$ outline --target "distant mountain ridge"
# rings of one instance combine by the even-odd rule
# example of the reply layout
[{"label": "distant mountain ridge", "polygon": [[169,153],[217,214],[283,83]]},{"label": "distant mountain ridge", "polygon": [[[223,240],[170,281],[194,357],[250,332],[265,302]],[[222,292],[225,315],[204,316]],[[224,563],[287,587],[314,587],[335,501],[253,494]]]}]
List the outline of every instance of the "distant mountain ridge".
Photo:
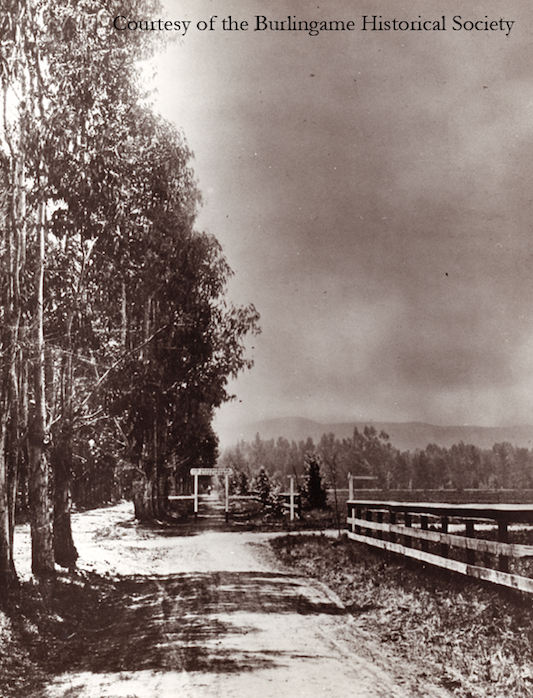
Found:
[{"label": "distant mountain ridge", "polygon": [[355,426],[361,431],[366,425],[373,426],[378,432],[384,430],[389,436],[393,446],[403,451],[419,449],[424,449],[430,442],[446,448],[461,442],[489,450],[495,443],[508,442],[519,447],[533,448],[533,425],[520,425],[505,427],[455,426],[439,426],[417,422],[400,423],[388,422],[365,422],[355,421],[327,424],[299,417],[270,419],[245,424],[225,435],[224,446],[233,445],[242,440],[252,441],[258,433],[263,440],[276,439],[280,437],[297,442],[311,438],[316,443],[324,433],[334,433],[338,439],[351,437]]}]

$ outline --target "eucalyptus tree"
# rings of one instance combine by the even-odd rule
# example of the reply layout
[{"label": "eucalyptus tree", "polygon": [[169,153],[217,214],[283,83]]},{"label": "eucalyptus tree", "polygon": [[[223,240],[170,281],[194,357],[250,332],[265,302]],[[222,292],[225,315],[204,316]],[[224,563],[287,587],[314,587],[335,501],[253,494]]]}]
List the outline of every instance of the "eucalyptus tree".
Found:
[{"label": "eucalyptus tree", "polygon": [[[149,108],[137,64],[158,46],[141,32],[132,37],[113,30],[111,19],[124,6],[113,0],[72,3],[67,0],[10,0],[2,17],[0,61],[3,103],[0,156],[6,194],[0,202],[2,220],[1,283],[0,466],[0,584],[13,577],[12,530],[17,458],[28,457],[34,572],[51,573],[54,567],[48,495],[48,458],[54,474],[54,509],[53,546],[57,563],[74,566],[77,554],[71,533],[69,491],[76,439],[92,428],[96,440],[102,419],[108,439],[111,423],[122,444],[122,455],[134,460],[143,476],[138,512],[159,517],[171,479],[193,462],[213,463],[217,441],[211,426],[213,410],[228,398],[227,380],[249,364],[244,355],[244,336],[258,327],[255,308],[236,308],[225,301],[225,285],[231,272],[215,239],[193,228],[200,198],[190,165],[191,154],[181,134]],[[134,0],[128,4],[132,14],[154,14],[156,4]]]},{"label": "eucalyptus tree", "polygon": [[[12,530],[17,458],[26,453],[28,462],[33,571],[40,574],[53,572],[48,472],[48,456],[67,453],[71,442],[74,389],[73,356],[77,353],[72,328],[80,319],[83,304],[85,268],[95,236],[114,230],[113,211],[121,206],[121,185],[111,163],[117,164],[116,144],[102,139],[110,113],[115,127],[112,134],[123,137],[126,127],[118,128],[125,111],[141,99],[135,62],[155,49],[141,34],[129,41],[112,29],[112,18],[124,4],[87,0],[77,4],[64,0],[5,0],[0,19],[0,73],[3,105],[0,137],[2,173],[8,195],[3,202],[0,257],[3,273],[0,407],[0,582],[14,577],[12,558]],[[68,243],[63,245],[64,284],[46,310],[55,317],[45,323],[45,274],[50,268],[50,252],[56,253],[65,240],[51,232],[49,219],[66,201],[60,184],[69,176],[70,201],[66,202],[69,222],[74,222]],[[75,557],[67,508],[69,455],[55,459],[55,525],[56,557],[70,565]],[[45,324],[52,327],[62,311],[53,304],[59,299],[70,302],[61,333],[44,337]],[[154,2],[130,2],[131,11],[155,12]],[[54,424],[55,446],[50,452],[51,418]],[[53,390],[53,382],[59,377],[60,390]]]},{"label": "eucalyptus tree", "polygon": [[[255,308],[236,308],[224,300],[225,285],[231,273],[215,238],[195,231],[194,224],[200,197],[190,163],[192,155],[179,131],[154,113],[143,97],[135,60],[150,53],[142,39],[134,50],[120,32],[114,32],[111,41],[94,38],[95,46],[83,47],[71,17],[63,50],[55,55],[50,70],[60,100],[47,139],[52,184],[58,205],[53,218],[54,235],[72,273],[69,291],[61,271],[61,255],[51,256],[50,274],[58,281],[54,290],[50,284],[50,335],[63,336],[60,382],[63,386],[52,454],[56,459],[56,558],[63,563],[76,558],[68,537],[67,490],[74,432],[80,424],[111,414],[125,455],[135,461],[144,480],[137,510],[142,515],[159,516],[171,480],[193,463],[214,464],[217,441],[211,426],[214,408],[230,397],[226,391],[227,378],[249,365],[244,356],[243,336],[258,328]],[[105,48],[98,54],[98,41]]]},{"label": "eucalyptus tree", "polygon": [[[256,328],[257,315],[254,308],[236,308],[224,301],[225,284],[231,273],[215,238],[195,231],[194,224],[200,197],[190,164],[191,154],[178,130],[160,117],[136,95],[120,98],[120,120],[115,113],[103,114],[98,127],[91,130],[91,138],[98,137],[98,146],[89,150],[90,171],[71,162],[70,150],[63,148],[56,187],[66,205],[55,214],[56,237],[69,230],[89,244],[85,268],[83,304],[91,306],[77,344],[80,348],[90,326],[90,351],[97,384],[73,408],[70,423],[85,419],[99,405],[112,413],[126,455],[135,461],[144,477],[143,511],[148,515],[161,515],[159,503],[172,478],[188,464],[203,461],[213,463],[217,443],[211,427],[214,408],[230,397],[225,390],[227,378],[247,366],[242,339],[247,332]],[[74,303],[69,299],[67,312],[59,322],[66,326]],[[60,280],[57,288],[65,292]],[[57,310],[65,304],[55,302]]]},{"label": "eucalyptus tree", "polygon": [[20,229],[15,226],[15,208],[19,202],[14,187],[9,184],[9,175],[13,170],[13,161],[4,155],[2,159],[2,186],[1,209],[2,243],[0,261],[0,288],[1,294],[0,317],[0,349],[2,358],[0,380],[0,587],[4,587],[14,582],[16,578],[13,557],[14,510],[15,502],[14,492],[16,488],[16,459],[13,454],[18,428],[17,392],[19,387],[17,374],[18,358],[18,345],[21,317],[20,282],[21,265],[20,260]]},{"label": "eucalyptus tree", "polygon": [[[100,3],[91,0],[78,4],[58,1],[49,3],[46,18],[53,39],[47,45],[48,88],[47,97],[47,124],[40,143],[48,168],[49,197],[53,204],[47,262],[47,336],[50,353],[51,383],[58,387],[49,391],[53,442],[50,452],[54,474],[54,548],[56,563],[72,567],[78,556],[72,537],[70,517],[70,491],[75,442],[80,429],[102,417],[102,409],[90,410],[86,398],[99,378],[113,342],[107,331],[110,324],[105,320],[116,300],[103,307],[101,288],[114,276],[94,252],[102,238],[109,241],[100,245],[118,246],[121,227],[127,219],[136,184],[131,160],[120,145],[134,141],[136,110],[145,98],[137,62],[154,51],[158,44],[140,35],[127,39],[112,27],[112,17],[122,8],[115,2]],[[155,12],[156,4],[142,0],[130,3],[132,12]]]},{"label": "eucalyptus tree", "polygon": [[[32,535],[32,568],[35,573],[47,574],[53,571],[53,563],[48,494],[48,465],[45,451],[47,432],[44,392],[43,283],[45,207],[42,160],[32,157],[36,132],[43,119],[43,90],[39,19],[36,6],[24,0],[8,0],[3,7],[0,30],[0,68],[3,108],[0,139],[4,182],[8,194],[4,210],[3,245],[0,251],[4,274],[2,302],[1,374],[0,459],[0,582],[7,585],[15,578],[12,558],[14,497],[17,478],[17,463],[22,447],[22,434],[26,434],[25,444],[28,462],[31,531]],[[32,398],[31,409],[29,399],[30,385]]]},{"label": "eucalyptus tree", "polygon": [[196,197],[196,191],[182,161],[185,149],[169,131],[163,141],[176,150],[174,159],[159,140],[150,157],[152,184],[150,190],[159,193],[144,212],[144,225],[129,233],[128,254],[121,254],[122,274],[116,281],[122,285],[121,329],[124,357],[108,379],[111,392],[106,392],[109,408],[119,421],[128,452],[143,475],[136,502],[138,517],[164,517],[169,486],[177,478],[183,478],[191,465],[213,465],[216,459],[217,440],[211,426],[214,409],[230,397],[227,391],[227,379],[250,365],[244,355],[243,339],[249,331],[256,331],[258,316],[254,308],[238,308],[224,301],[226,283],[231,273],[216,238],[195,231],[192,205]]}]

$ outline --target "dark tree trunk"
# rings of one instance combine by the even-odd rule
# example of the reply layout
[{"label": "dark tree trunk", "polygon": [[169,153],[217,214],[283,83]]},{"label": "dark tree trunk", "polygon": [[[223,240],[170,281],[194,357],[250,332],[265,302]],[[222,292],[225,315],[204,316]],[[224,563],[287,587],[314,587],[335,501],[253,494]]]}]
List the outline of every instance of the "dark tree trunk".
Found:
[{"label": "dark tree trunk", "polygon": [[13,548],[12,544],[13,538],[10,529],[9,482],[8,467],[8,460],[6,456],[6,437],[7,433],[6,422],[8,420],[2,419],[0,425],[0,589],[5,589],[15,584],[17,578],[16,576],[13,558]]},{"label": "dark tree trunk", "polygon": [[[53,546],[55,562],[61,566],[70,569],[75,567],[78,555],[73,539],[71,524],[71,509],[73,446],[72,411],[74,389],[72,359],[73,351],[71,334],[73,318],[73,313],[69,312],[67,324],[67,335],[66,339],[67,351],[62,363],[59,379],[61,386],[61,418],[56,436],[56,444],[51,453],[51,463],[54,480],[53,509]],[[49,369],[49,373],[53,375],[53,364],[50,356],[47,362]]]},{"label": "dark tree trunk", "polygon": [[8,515],[9,537],[10,550],[13,551],[15,524],[15,518],[17,495],[19,475],[19,451],[16,426],[16,421],[11,427],[9,431],[8,446],[6,454],[6,458],[8,466],[7,479],[7,497]]},{"label": "dark tree trunk", "polygon": [[159,435],[157,412],[156,408],[154,411],[151,444],[152,457],[150,462],[146,461],[142,467],[143,477],[134,490],[134,500],[135,516],[140,520],[164,520],[168,518],[167,496],[168,490],[167,484],[168,478],[168,471],[159,464]]},{"label": "dark tree trunk", "polygon": [[44,368],[43,305],[44,261],[45,248],[44,239],[44,226],[45,212],[43,203],[40,207],[39,246],[39,257],[37,263],[36,286],[35,334],[34,385],[35,412],[31,417],[28,438],[29,477],[30,520],[32,543],[32,570],[35,575],[46,576],[54,573],[54,567],[50,505],[48,489],[49,476],[46,449],[47,434],[46,427],[45,385]]},{"label": "dark tree trunk", "polygon": [[143,521],[165,520],[168,516],[167,505],[167,498],[165,494],[165,479],[164,474],[158,473],[156,468],[151,468],[150,477],[143,475],[142,479],[135,484],[133,497],[135,516],[138,520]]},{"label": "dark tree trunk", "polygon": [[21,367],[20,355],[18,351],[12,357],[9,380],[9,399],[10,405],[9,414],[5,436],[2,440],[4,444],[3,453],[6,469],[6,500],[8,525],[9,547],[8,576],[9,584],[16,580],[16,576],[13,558],[16,502],[18,485],[20,452],[19,435],[19,416],[20,392],[17,377],[17,369]]},{"label": "dark tree trunk", "polygon": [[59,444],[53,450],[51,456],[51,462],[54,475],[54,507],[53,530],[53,545],[55,562],[61,566],[70,569],[74,568],[78,557],[78,553],[73,541],[71,523],[71,488],[72,454],[71,440],[68,434],[61,439]]},{"label": "dark tree trunk", "polygon": [[54,570],[50,508],[48,492],[48,465],[42,437],[38,432],[34,431],[29,440],[29,488],[30,522],[32,545],[32,571],[35,575],[44,576],[53,574]]}]

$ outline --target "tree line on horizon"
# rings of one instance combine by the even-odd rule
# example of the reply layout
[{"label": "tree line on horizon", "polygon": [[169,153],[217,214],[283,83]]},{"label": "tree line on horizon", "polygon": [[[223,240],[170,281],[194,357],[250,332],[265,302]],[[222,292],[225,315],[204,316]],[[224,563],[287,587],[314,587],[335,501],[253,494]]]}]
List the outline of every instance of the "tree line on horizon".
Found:
[{"label": "tree line on horizon", "polygon": [[373,426],[367,426],[360,430],[355,426],[352,437],[339,439],[332,433],[324,434],[316,444],[313,439],[290,441],[284,437],[263,440],[258,433],[252,442],[242,441],[226,449],[219,459],[218,466],[232,468],[237,473],[245,473],[250,482],[263,467],[273,480],[285,484],[288,476],[293,475],[300,484],[305,477],[305,465],[308,454],[314,454],[320,463],[324,476],[330,487],[344,489],[348,488],[348,474],[368,479],[368,487],[386,490],[416,490],[441,489],[460,490],[533,489],[533,449],[515,446],[510,443],[496,443],[489,450],[461,442],[448,448],[429,443],[426,448],[412,451],[401,451],[393,446],[387,433],[383,431],[378,432]]},{"label": "tree line on horizon", "polygon": [[[244,354],[244,336],[257,331],[258,314],[252,306],[236,307],[226,299],[226,282],[232,274],[216,238],[194,228],[201,197],[191,165],[192,155],[181,132],[153,109],[141,64],[164,46],[141,31],[126,37],[113,29],[112,18],[126,8],[119,0],[5,0],[0,18],[0,399],[0,589],[16,582],[13,547],[16,506],[27,508],[32,540],[32,571],[37,575],[53,575],[56,563],[69,568],[76,564],[77,552],[72,535],[70,512],[73,483],[78,497],[97,500],[111,490],[119,469],[133,471],[137,517],[164,518],[166,496],[178,474],[193,465],[214,465],[217,455],[217,439],[211,424],[215,408],[230,398],[226,381],[250,365]],[[150,0],[127,0],[131,16],[156,16],[160,4]]]}]

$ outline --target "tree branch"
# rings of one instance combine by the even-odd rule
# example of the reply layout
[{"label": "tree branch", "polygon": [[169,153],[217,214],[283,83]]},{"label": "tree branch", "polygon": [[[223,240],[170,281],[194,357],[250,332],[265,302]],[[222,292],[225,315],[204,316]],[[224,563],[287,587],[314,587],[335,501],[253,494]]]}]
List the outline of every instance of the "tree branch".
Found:
[{"label": "tree branch", "polygon": [[113,371],[129,356],[139,351],[147,345],[157,336],[162,332],[169,327],[169,323],[160,328],[141,344],[126,352],[117,359],[102,375],[91,392],[89,394],[82,402],[76,411],[75,418],[79,413],[88,403],[98,391],[103,383],[111,373]]}]

